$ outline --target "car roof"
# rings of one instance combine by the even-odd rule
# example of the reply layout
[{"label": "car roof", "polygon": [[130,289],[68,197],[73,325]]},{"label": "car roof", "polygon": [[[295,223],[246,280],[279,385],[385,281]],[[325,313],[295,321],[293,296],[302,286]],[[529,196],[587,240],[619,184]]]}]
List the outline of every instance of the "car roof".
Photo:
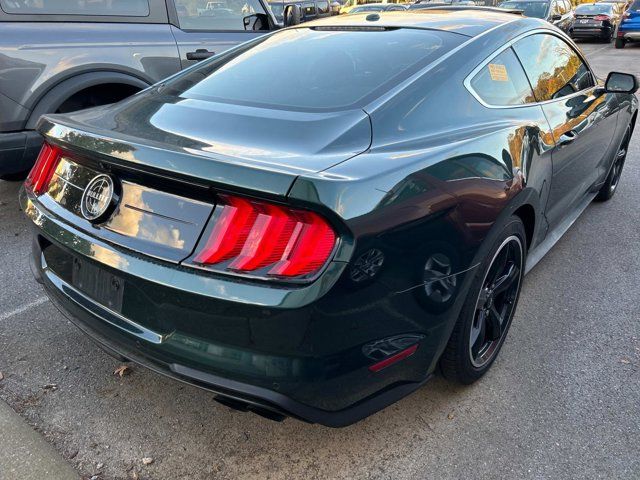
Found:
[{"label": "car roof", "polygon": [[453,9],[444,7],[434,9],[395,11],[384,11],[373,14],[369,12],[358,13],[347,15],[333,16],[299,25],[295,28],[330,27],[358,27],[417,28],[447,31],[473,37],[502,24],[508,23],[523,18],[512,13],[495,11],[487,11],[478,6],[477,10],[472,7],[461,9]]}]

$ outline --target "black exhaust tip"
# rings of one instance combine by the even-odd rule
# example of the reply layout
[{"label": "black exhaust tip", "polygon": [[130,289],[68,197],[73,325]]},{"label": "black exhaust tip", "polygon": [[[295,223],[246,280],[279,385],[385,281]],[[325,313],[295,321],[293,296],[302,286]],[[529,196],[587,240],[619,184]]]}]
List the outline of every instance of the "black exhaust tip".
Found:
[{"label": "black exhaust tip", "polygon": [[252,412],[267,419],[279,422],[283,421],[287,416],[283,414],[270,409],[231,398],[218,395],[214,397],[217,402],[232,409],[243,412]]}]

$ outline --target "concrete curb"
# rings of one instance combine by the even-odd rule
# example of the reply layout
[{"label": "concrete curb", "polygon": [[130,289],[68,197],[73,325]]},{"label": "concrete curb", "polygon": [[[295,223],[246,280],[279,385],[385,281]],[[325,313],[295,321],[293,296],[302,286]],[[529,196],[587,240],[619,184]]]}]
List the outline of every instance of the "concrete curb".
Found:
[{"label": "concrete curb", "polygon": [[0,400],[0,480],[46,479],[67,480],[79,480],[79,476],[74,470],[62,457],[44,438],[30,426],[4,402]]}]

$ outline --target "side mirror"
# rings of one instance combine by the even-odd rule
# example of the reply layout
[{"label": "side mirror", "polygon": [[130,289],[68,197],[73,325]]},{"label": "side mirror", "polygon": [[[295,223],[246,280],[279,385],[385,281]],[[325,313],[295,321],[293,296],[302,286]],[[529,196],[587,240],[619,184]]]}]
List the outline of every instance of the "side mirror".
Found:
[{"label": "side mirror", "polygon": [[562,19],[562,15],[558,14],[554,14],[551,19],[553,20],[551,21],[558,21]]},{"label": "side mirror", "polygon": [[263,13],[254,13],[243,18],[243,24],[246,31],[272,30],[270,23],[268,15]]},{"label": "side mirror", "polygon": [[287,27],[297,25],[301,23],[302,15],[302,10],[300,5],[292,4],[286,6],[284,10],[284,27]]},{"label": "side mirror", "polygon": [[605,83],[605,90],[610,93],[624,93],[633,94],[639,89],[639,83],[637,78],[635,75],[631,74],[616,72],[610,72]]}]

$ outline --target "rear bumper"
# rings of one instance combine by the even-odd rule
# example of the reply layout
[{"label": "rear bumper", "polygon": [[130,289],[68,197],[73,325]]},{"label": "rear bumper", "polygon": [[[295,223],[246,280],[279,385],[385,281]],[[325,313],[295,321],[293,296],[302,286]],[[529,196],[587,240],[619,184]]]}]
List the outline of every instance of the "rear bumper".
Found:
[{"label": "rear bumper", "polygon": [[33,164],[42,144],[42,137],[37,131],[22,131],[20,132],[0,133],[0,176],[4,175],[17,173],[28,170]]},{"label": "rear bumper", "polygon": [[627,31],[627,30],[620,29],[618,32],[618,38],[624,38],[625,40],[632,41],[640,41],[640,30]]},{"label": "rear bumper", "polygon": [[570,31],[571,36],[576,38],[587,37],[594,37],[609,38],[612,34],[614,30],[612,27],[586,27],[574,26]]},{"label": "rear bumper", "polygon": [[[246,286],[208,277],[204,284],[211,292],[192,293],[198,288],[194,273],[188,272],[189,291],[181,290],[186,285],[175,267],[170,286],[150,282],[162,266],[146,261],[146,276],[140,259],[90,238],[54,217],[22,191],[20,200],[24,210],[36,225],[32,270],[54,303],[71,321],[108,351],[170,377],[208,390],[258,413],[288,416],[333,427],[349,425],[383,408],[415,390],[427,381],[445,330],[445,324],[433,328],[428,335],[417,335],[419,347],[415,354],[399,363],[374,374],[368,367],[376,361],[365,355],[366,346],[388,337],[415,331],[415,324],[372,305],[358,305],[357,295],[349,292],[350,304],[317,291],[279,291],[272,287],[254,291],[253,300],[260,298],[263,305],[247,304]],[[79,256],[101,268],[109,269],[104,262],[115,262],[119,267],[114,270],[126,282],[131,282],[129,307],[139,311],[135,318],[126,311],[114,311],[93,300],[73,286],[63,264]],[[382,299],[388,309],[392,301],[412,309],[409,295],[392,300]],[[355,328],[356,318],[364,327]]]},{"label": "rear bumper", "polygon": [[335,411],[322,410],[297,401],[282,393],[220,376],[147,353],[142,350],[140,343],[108,329],[100,319],[90,313],[86,296],[84,305],[73,299],[73,295],[79,293],[71,287],[45,268],[36,265],[36,270],[50,299],[58,309],[63,314],[84,333],[94,340],[104,350],[113,356],[125,361],[129,361],[171,378],[213,392],[226,400],[221,403],[229,405],[228,399],[232,401],[235,408],[243,409],[273,418],[284,416],[336,428],[350,425],[382,409],[414,391],[428,381],[430,376],[419,382],[407,382],[394,385],[364,399],[349,407]]}]

